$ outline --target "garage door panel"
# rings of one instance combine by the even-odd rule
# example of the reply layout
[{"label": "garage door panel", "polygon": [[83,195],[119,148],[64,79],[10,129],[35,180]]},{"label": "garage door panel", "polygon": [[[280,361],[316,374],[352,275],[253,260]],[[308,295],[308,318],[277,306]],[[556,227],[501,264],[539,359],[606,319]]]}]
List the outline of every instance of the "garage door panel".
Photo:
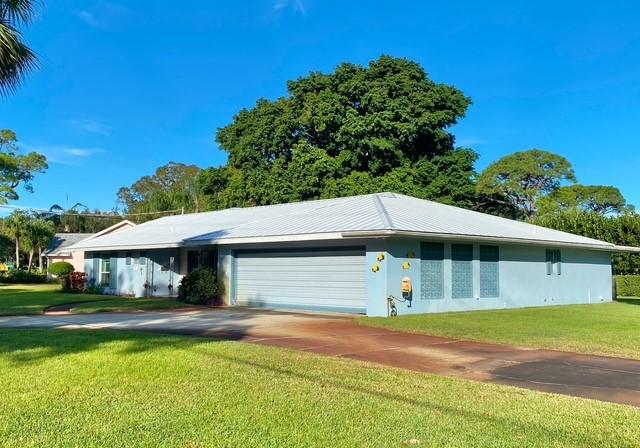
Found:
[{"label": "garage door panel", "polygon": [[244,305],[289,308],[339,310],[357,312],[364,312],[366,308],[366,265],[364,248],[350,249],[333,250],[270,252],[240,252],[236,254],[236,295],[236,303]]}]

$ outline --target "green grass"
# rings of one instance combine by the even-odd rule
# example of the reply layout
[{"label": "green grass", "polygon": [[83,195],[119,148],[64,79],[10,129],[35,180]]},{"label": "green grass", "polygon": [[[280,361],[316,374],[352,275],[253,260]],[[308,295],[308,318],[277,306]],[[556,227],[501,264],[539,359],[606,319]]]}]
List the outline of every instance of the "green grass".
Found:
[{"label": "green grass", "polygon": [[132,311],[155,310],[172,309],[188,307],[193,307],[194,305],[185,304],[173,299],[155,298],[151,299],[139,298],[130,298],[114,297],[109,299],[95,302],[79,303],[73,306],[70,311],[75,314],[81,314],[103,312],[127,312]]},{"label": "green grass", "polygon": [[0,286],[0,315],[34,315],[41,314],[49,307],[63,304],[90,301],[99,301],[109,299],[109,296],[82,294],[73,294],[60,292],[60,285],[53,283],[48,284],[35,284],[23,285],[19,284],[11,285],[4,285]]},{"label": "green grass", "polygon": [[160,299],[126,298],[102,295],[61,293],[59,284],[47,284],[31,285],[0,285],[0,316],[17,315],[34,315],[41,314],[49,307],[66,304],[76,304],[71,308],[71,312],[76,313],[116,312],[150,310],[173,309],[188,306],[173,299]]},{"label": "green grass", "polygon": [[640,439],[640,412],[635,408],[406,371],[346,360],[236,342],[221,342],[176,336],[61,330],[0,330],[0,446],[65,446],[297,447],[389,447],[412,446],[411,439],[421,442],[419,446],[473,447],[637,447]]},{"label": "green grass", "polygon": [[361,318],[356,321],[363,325],[469,340],[484,341],[521,346],[569,351],[640,359],[640,300],[628,297],[624,302],[587,305],[579,305],[455,313],[409,315],[392,318]]}]

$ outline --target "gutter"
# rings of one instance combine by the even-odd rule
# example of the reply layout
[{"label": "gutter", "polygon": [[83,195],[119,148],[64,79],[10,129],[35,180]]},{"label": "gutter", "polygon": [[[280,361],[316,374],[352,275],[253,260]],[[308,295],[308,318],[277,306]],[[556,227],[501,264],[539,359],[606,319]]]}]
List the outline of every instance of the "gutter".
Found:
[{"label": "gutter", "polygon": [[456,240],[498,243],[510,243],[527,245],[580,248],[610,252],[615,253],[619,252],[640,253],[640,247],[619,246],[609,243],[597,244],[575,243],[547,240],[516,238],[495,237],[478,235],[465,235],[421,232],[386,230],[379,231],[349,232],[342,232],[342,238],[387,238],[397,236],[413,238],[435,238],[449,240]]}]

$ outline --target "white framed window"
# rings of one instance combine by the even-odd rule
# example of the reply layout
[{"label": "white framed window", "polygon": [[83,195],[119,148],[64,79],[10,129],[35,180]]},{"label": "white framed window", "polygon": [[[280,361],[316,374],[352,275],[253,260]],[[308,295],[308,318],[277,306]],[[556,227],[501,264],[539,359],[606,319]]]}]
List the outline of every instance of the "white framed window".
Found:
[{"label": "white framed window", "polygon": [[100,284],[105,285],[110,285],[111,281],[111,259],[107,254],[106,256],[102,256],[100,264]]},{"label": "white framed window", "polygon": [[561,275],[561,251],[558,249],[546,249],[546,259],[547,275]]}]

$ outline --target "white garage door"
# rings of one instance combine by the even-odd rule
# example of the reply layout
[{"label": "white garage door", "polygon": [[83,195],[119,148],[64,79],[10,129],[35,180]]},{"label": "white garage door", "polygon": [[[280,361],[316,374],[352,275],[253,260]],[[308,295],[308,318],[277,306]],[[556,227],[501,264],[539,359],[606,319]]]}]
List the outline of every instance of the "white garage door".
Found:
[{"label": "white garage door", "polygon": [[364,248],[341,249],[327,250],[293,250],[244,252],[239,250],[236,254],[235,281],[235,293],[236,303],[240,305],[281,308],[320,310],[364,313],[366,309],[366,261]]}]

